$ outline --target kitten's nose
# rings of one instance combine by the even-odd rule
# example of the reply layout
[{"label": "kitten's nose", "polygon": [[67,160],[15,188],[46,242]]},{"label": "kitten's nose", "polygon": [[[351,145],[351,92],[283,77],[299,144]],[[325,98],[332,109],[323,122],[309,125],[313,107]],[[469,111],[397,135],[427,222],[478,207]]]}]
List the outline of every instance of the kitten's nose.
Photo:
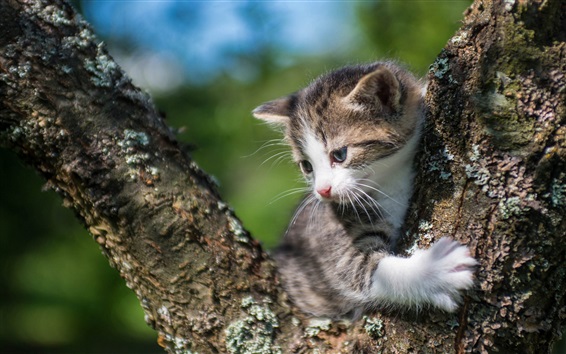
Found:
[{"label": "kitten's nose", "polygon": [[331,186],[327,186],[329,187],[323,187],[319,189],[317,189],[317,193],[321,196],[325,198],[330,198],[331,196]]}]

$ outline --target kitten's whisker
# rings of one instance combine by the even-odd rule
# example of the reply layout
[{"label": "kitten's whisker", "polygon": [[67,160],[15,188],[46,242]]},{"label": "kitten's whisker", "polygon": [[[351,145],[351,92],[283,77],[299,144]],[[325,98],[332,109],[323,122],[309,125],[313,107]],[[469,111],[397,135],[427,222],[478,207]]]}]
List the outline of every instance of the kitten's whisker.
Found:
[{"label": "kitten's whisker", "polygon": [[290,154],[285,154],[280,156],[273,162],[272,166],[276,166],[285,161],[293,162],[292,157]]},{"label": "kitten's whisker", "polygon": [[354,188],[359,191],[362,195],[363,199],[367,201],[370,205],[369,205],[379,218],[383,220],[384,218],[383,211],[384,211],[390,215],[392,215],[389,211],[384,208],[381,204],[362,189],[356,186]]},{"label": "kitten's whisker", "polygon": [[371,179],[365,178],[360,178],[362,179],[358,179],[358,181],[365,181],[369,182],[369,183],[374,185],[379,188],[381,188],[381,185],[375,181]]},{"label": "kitten's whisker", "polygon": [[376,174],[376,172],[373,167],[369,164],[364,164],[363,167],[363,169],[367,169],[366,168],[370,170],[371,170],[374,175]]},{"label": "kitten's whisker", "polygon": [[[369,211],[368,211],[365,203],[364,202],[364,196],[357,193],[356,194],[356,189],[362,192],[363,194],[363,191],[358,188],[354,187],[355,188],[353,192],[353,194],[358,201],[359,205],[361,206],[365,213],[368,217],[368,220],[373,230],[374,226],[373,221],[373,219],[370,215]],[[370,203],[369,207],[375,212],[377,212],[376,211]],[[379,217],[379,213],[377,213],[378,215]]]},{"label": "kitten's whisker", "polygon": [[362,189],[360,187],[360,192],[361,192],[366,196],[367,200],[375,206],[378,210],[379,211],[378,214],[380,218],[384,219],[383,211],[384,212],[388,213],[386,214],[393,215],[387,209],[383,207],[381,203],[374,198],[369,194]]},{"label": "kitten's whisker", "polygon": [[[408,204],[400,202],[394,198],[390,196],[386,193],[379,189],[364,183],[357,182],[356,185],[368,188],[369,189],[373,190],[389,199],[394,202],[402,206],[406,207],[407,205]],[[373,181],[366,179],[361,179],[358,181],[369,181],[373,182]]]},{"label": "kitten's whisker", "polygon": [[307,228],[311,228],[313,225],[313,221],[317,220],[315,218],[317,215],[318,217],[318,208],[320,207],[321,203],[321,201],[315,198],[314,199],[316,200],[316,204],[314,206],[311,210],[311,215],[310,213],[309,219],[307,223]]},{"label": "kitten's whisker", "polygon": [[349,191],[348,190],[345,194],[346,197],[348,198],[349,202],[357,216],[357,217],[360,222],[360,224],[364,224],[363,223],[355,205],[350,197],[351,192]]},{"label": "kitten's whisker", "polygon": [[377,188],[380,192],[382,187],[378,182],[377,182],[371,179],[365,178],[361,178],[356,181],[356,184],[361,185],[360,181],[368,182],[370,184],[362,184],[370,188]]},{"label": "kitten's whisker", "polygon": [[373,211],[377,214],[379,214],[378,209],[379,211],[379,207],[378,206],[377,210],[373,207],[379,205],[379,202],[377,205],[374,203],[378,203],[375,200],[359,187],[357,186],[353,186],[353,189],[361,194],[356,193],[361,199],[370,203],[369,207],[371,207]]},{"label": "kitten's whisker", "polygon": [[251,154],[242,156],[242,158],[248,158],[256,154],[260,151],[266,148],[273,146],[284,146],[288,149],[288,144],[286,143],[284,139],[272,139],[265,142]]},{"label": "kitten's whisker", "polygon": [[285,191],[282,192],[275,196],[273,200],[269,202],[269,205],[281,199],[289,196],[295,194],[302,192],[307,192],[311,189],[307,187],[299,187],[297,188],[293,188],[289,190]]},{"label": "kitten's whisker", "polygon": [[282,151],[280,152],[272,155],[263,162],[262,162],[260,166],[264,165],[264,164],[273,159],[278,157],[282,157],[282,155],[284,159],[285,155],[289,153],[288,151]]},{"label": "kitten's whisker", "polygon": [[294,225],[295,222],[297,218],[301,213],[306,206],[316,199],[311,194],[301,202],[294,215],[290,223],[290,225]]}]

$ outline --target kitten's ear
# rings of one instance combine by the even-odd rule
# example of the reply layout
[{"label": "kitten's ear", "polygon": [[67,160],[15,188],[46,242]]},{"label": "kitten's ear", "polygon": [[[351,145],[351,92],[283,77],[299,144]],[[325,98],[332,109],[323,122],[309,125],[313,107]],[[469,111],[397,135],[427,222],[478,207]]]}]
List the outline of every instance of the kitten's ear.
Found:
[{"label": "kitten's ear", "polygon": [[280,125],[286,124],[290,121],[289,114],[290,116],[291,103],[293,100],[292,95],[270,101],[265,103],[254,109],[251,113],[257,118],[263,120],[269,123]]},{"label": "kitten's ear", "polygon": [[385,108],[388,113],[396,112],[400,107],[401,90],[399,82],[393,73],[386,67],[381,67],[361,78],[356,86],[345,98],[347,102],[358,108],[365,107],[370,108]]}]

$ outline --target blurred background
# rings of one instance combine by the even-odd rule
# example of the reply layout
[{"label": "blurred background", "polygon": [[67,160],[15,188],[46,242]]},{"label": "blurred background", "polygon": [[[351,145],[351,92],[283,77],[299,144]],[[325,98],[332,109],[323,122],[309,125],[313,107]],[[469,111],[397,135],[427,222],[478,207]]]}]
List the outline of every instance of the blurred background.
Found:
[{"label": "blurred background", "polygon": [[[459,26],[465,10],[471,1],[230,1],[91,1],[73,2],[108,48],[109,52],[136,83],[150,93],[159,109],[166,113],[168,124],[182,131],[177,138],[197,146],[192,156],[202,168],[218,180],[223,198],[234,208],[248,230],[268,248],[276,244],[301,196],[296,194],[280,198],[286,191],[302,185],[297,168],[285,156],[285,148],[264,143],[281,137],[250,115],[251,110],[263,102],[288,94],[304,86],[320,74],[346,64],[369,62],[386,57],[400,60],[420,76],[426,75],[429,66]],[[164,353],[156,344],[156,334],[145,324],[141,308],[136,298],[105,260],[95,242],[53,192],[42,192],[42,180],[8,151],[0,150],[0,184],[4,186],[0,197],[0,353]]]}]

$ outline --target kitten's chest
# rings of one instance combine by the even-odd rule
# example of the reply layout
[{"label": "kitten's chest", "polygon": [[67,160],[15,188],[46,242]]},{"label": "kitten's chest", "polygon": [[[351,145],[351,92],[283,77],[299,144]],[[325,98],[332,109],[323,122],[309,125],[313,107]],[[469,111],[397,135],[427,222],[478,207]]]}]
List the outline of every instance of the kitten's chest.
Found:
[{"label": "kitten's chest", "polygon": [[382,249],[389,246],[390,241],[396,231],[390,222],[383,216],[385,212],[374,206],[365,210],[337,204],[318,202],[313,202],[299,208],[285,235],[283,243],[306,250],[320,250],[324,248],[333,248],[343,251],[350,247],[355,247],[361,250]]},{"label": "kitten's chest", "polygon": [[347,235],[357,243],[362,239],[366,239],[374,236],[382,238],[388,241],[392,237],[395,232],[395,226],[391,221],[391,211],[386,209],[379,202],[369,202],[365,203],[358,203],[354,205],[344,205],[334,204],[329,208],[335,220],[341,224]]}]

